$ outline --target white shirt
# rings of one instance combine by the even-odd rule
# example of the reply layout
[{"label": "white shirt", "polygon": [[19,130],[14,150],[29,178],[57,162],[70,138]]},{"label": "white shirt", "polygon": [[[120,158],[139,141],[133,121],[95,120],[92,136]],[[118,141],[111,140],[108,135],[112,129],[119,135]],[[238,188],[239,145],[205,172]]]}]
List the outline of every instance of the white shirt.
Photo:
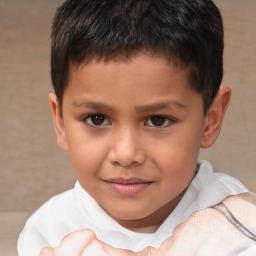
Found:
[{"label": "white shirt", "polygon": [[[46,246],[54,247],[58,246],[63,237],[67,234],[73,231],[85,228],[91,228],[96,234],[98,239],[115,247],[132,250],[133,251],[139,251],[148,246],[152,246],[158,248],[167,237],[171,236],[175,227],[186,220],[192,213],[198,210],[203,209],[218,203],[228,196],[246,192],[248,191],[239,181],[232,177],[225,174],[218,173],[214,173],[210,164],[206,161],[200,161],[200,169],[188,188],[182,199],[172,213],[166,219],[155,233],[148,234],[134,232],[124,228],[111,218],[85,190],[81,186],[78,181],[73,189],[65,192],[52,198],[36,211],[28,220],[18,240],[18,250],[19,256],[38,256],[42,248]],[[256,247],[254,247],[254,254],[239,254],[243,256],[255,255]]]}]

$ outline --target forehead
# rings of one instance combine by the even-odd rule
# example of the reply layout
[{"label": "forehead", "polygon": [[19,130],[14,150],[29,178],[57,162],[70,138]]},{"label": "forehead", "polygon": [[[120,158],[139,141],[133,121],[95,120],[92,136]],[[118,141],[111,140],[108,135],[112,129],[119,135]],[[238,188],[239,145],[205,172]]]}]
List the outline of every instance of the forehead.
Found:
[{"label": "forehead", "polygon": [[122,57],[105,61],[106,60],[93,60],[88,63],[84,63],[79,65],[73,65],[71,62],[70,69],[70,75],[69,84],[79,83],[83,80],[86,80],[88,84],[92,83],[95,85],[102,80],[105,80],[105,86],[108,87],[107,81],[112,81],[112,84],[118,83],[121,85],[132,83],[138,86],[143,82],[148,82],[149,85],[154,83],[158,85],[162,82],[166,85],[170,84],[170,82],[183,83],[189,84],[190,69],[186,67],[181,67],[172,62],[168,59],[160,55],[155,55],[142,53],[128,58],[122,58]]},{"label": "forehead", "polygon": [[195,93],[189,83],[189,69],[178,67],[166,59],[160,56],[156,56],[141,54],[125,60],[98,61],[94,60],[89,63],[78,66],[72,65],[71,69],[69,82],[66,90],[64,93],[63,101],[68,98],[70,102],[73,106],[90,105],[94,104],[104,106],[122,106],[126,103],[139,110],[138,106],[155,105],[159,106],[164,105],[170,105],[178,107],[182,107],[189,99]]},{"label": "forehead", "polygon": [[76,115],[84,115],[84,113],[102,113],[108,115],[114,115],[116,118],[121,117],[125,118],[157,114],[167,115],[173,113],[184,116],[203,115],[203,104],[202,95],[192,89],[189,83],[189,69],[182,68],[178,68],[163,58],[157,58],[145,55],[137,56],[129,61],[92,62],[88,64],[72,68],[69,83],[63,95],[63,114],[68,113],[77,112]]}]

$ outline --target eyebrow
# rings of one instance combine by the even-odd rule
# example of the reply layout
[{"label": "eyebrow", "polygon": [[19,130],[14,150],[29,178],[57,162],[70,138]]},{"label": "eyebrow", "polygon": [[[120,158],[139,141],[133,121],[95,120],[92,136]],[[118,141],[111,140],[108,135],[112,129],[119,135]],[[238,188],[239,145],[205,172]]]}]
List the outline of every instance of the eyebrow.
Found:
[{"label": "eyebrow", "polygon": [[187,106],[177,101],[167,101],[165,102],[156,102],[158,103],[142,106],[140,106],[136,107],[137,112],[151,112],[167,109],[167,110],[182,109],[186,109],[187,107]]},{"label": "eyebrow", "polygon": [[[138,106],[135,108],[137,112],[152,112],[166,109],[168,110],[181,109],[185,109],[188,107],[187,106],[177,101],[165,101],[163,102],[158,102],[156,103],[143,106]],[[114,111],[114,108],[106,104],[98,102],[88,101],[83,101],[79,102],[75,101],[72,104],[72,106],[77,107],[94,109],[96,111],[100,111],[104,110],[109,111]]]},{"label": "eyebrow", "polygon": [[105,110],[113,111],[113,108],[103,103],[96,102],[90,101],[83,101],[79,102],[75,101],[72,104],[72,106],[77,107],[89,108],[92,109],[97,110],[99,111],[104,109]]}]

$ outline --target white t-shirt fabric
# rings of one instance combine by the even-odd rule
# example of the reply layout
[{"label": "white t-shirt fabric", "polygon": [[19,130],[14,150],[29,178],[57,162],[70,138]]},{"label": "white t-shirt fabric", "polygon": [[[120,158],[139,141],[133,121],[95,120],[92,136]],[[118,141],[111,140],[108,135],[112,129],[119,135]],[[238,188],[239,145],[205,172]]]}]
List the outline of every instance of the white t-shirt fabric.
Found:
[{"label": "white t-shirt fabric", "polygon": [[[213,173],[212,167],[208,161],[199,161],[200,167],[198,172],[192,181],[183,197],[175,209],[166,219],[155,233],[137,233],[124,228],[111,218],[101,207],[81,186],[77,180],[74,188],[52,198],[37,210],[28,220],[18,239],[18,252],[19,256],[38,256],[42,248],[47,246],[54,247],[58,246],[64,236],[73,231],[85,228],[88,228],[94,231],[98,239],[114,247],[132,250],[136,252],[141,250],[148,246],[152,246],[158,248],[165,239],[171,236],[176,226],[183,222],[194,212],[208,207],[218,203],[228,196],[243,193],[248,191],[238,180],[228,175],[220,173]],[[253,254],[252,255],[249,250],[239,255],[244,256],[256,255],[256,247],[250,249]]]}]

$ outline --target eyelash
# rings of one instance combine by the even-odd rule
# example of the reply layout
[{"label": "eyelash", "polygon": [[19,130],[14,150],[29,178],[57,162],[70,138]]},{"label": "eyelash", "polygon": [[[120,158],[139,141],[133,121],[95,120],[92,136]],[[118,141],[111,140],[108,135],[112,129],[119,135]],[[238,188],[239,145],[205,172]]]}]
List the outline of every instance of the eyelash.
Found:
[{"label": "eyelash", "polygon": [[[164,128],[169,126],[177,120],[174,119],[169,117],[158,115],[154,115],[149,117],[148,118],[144,124],[146,126],[154,128]],[[89,126],[96,127],[103,127],[111,125],[111,123],[109,119],[106,116],[102,114],[90,114],[84,117],[83,117],[82,121],[89,125]],[[160,122],[164,121],[163,124],[156,125],[152,123],[153,119],[155,119],[154,121]],[[99,121],[99,123],[98,125],[94,123],[93,124],[92,118],[96,118],[99,120],[93,120],[95,121]],[[167,121],[167,125],[166,123]]]},{"label": "eyelash", "polygon": [[[93,127],[100,127],[110,125],[111,123],[105,115],[101,114],[90,114],[86,116],[81,120],[87,123],[89,125]],[[98,121],[103,121],[99,119],[104,118],[103,123],[98,125],[97,124],[93,124],[92,119],[94,116],[95,118],[98,117]],[[106,124],[105,122],[107,121],[108,123]],[[89,120],[91,121],[88,121]]]},{"label": "eyelash", "polygon": [[[147,126],[155,128],[163,128],[168,127],[177,120],[174,119],[169,117],[158,115],[152,115],[154,116],[150,116],[145,123],[145,126]],[[164,123],[159,125],[155,125],[152,123],[153,119],[155,119],[154,121],[160,122],[164,121]],[[153,125],[146,124],[150,122]],[[167,125],[166,123],[167,121]]]}]

